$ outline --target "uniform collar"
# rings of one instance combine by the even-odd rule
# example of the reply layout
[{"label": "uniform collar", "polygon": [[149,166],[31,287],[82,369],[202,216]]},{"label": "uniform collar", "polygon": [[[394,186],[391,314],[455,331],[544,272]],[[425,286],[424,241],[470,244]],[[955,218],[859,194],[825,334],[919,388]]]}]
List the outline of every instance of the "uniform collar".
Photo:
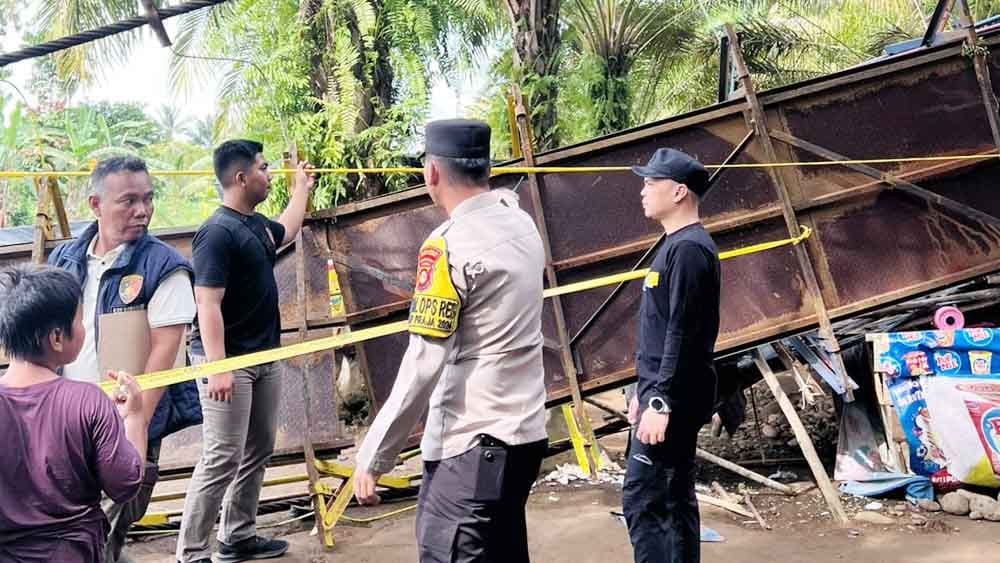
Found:
[{"label": "uniform collar", "polygon": [[456,207],[452,212],[450,218],[453,219],[499,203],[504,202],[516,208],[518,199],[515,193],[507,189],[494,189],[484,193],[468,198]]},{"label": "uniform collar", "polygon": [[95,235],[87,246],[86,255],[88,260],[98,260],[105,264],[113,264],[117,258],[125,249],[129,243],[123,243],[110,250],[103,256],[98,256],[94,254],[98,237]]}]

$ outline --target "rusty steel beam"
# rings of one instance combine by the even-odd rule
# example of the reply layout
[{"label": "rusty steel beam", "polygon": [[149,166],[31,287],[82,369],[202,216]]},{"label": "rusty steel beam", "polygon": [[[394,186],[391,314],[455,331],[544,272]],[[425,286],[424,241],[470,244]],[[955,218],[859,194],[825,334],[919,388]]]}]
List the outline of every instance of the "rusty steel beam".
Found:
[{"label": "rusty steel beam", "polygon": [[[836,338],[813,265],[803,245],[795,245],[794,250],[797,261],[806,283],[806,288],[812,299],[819,326],[820,337],[826,342],[835,364],[835,368],[844,380],[845,398],[848,402],[853,401],[853,394],[847,382],[847,374]],[[740,42],[731,25],[727,24],[725,30],[730,42],[732,57],[738,73],[738,78],[743,88],[752,121],[767,162],[779,162],[772,144],[766,121],[766,116],[758,98],[751,78],[743,57]],[[781,175],[773,168],[767,168],[768,172],[776,191],[783,210],[783,215],[789,235],[794,238],[801,234],[798,220],[786,185]]]},{"label": "rusty steel beam", "polygon": [[[1000,219],[994,216],[962,203],[935,193],[912,183],[864,164],[845,163],[843,166],[890,185],[894,188],[954,212],[996,227],[1000,227]],[[850,159],[846,156],[780,131],[771,131],[771,137],[802,150],[831,161],[845,161]]]}]

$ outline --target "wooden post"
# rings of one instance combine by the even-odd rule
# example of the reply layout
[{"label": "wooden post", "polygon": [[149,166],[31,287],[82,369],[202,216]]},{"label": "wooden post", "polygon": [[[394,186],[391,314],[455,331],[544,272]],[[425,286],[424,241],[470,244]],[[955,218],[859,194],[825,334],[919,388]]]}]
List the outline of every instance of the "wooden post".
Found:
[{"label": "wooden post", "polygon": [[983,101],[995,146],[1000,151],[1000,124],[998,124],[998,103],[992,86],[988,62],[986,57],[985,46],[982,52],[978,45],[978,37],[972,17],[966,0],[955,0],[960,6],[958,13],[958,18],[966,34],[965,44],[972,55],[974,69],[980,88]]},{"label": "wooden post", "polygon": [[[806,289],[812,299],[819,326],[818,332],[821,339],[827,343],[835,368],[843,379],[846,401],[853,401],[853,393],[849,385],[845,366],[841,357],[839,344],[834,333],[827,309],[818,283],[815,271],[807,253],[805,245],[794,245],[793,249],[806,285]],[[727,24],[725,30],[728,37],[732,56],[748,106],[751,120],[767,162],[778,162],[766,122],[766,116],[758,99],[750,76],[743,57],[738,38],[731,25]],[[775,187],[789,234],[792,238],[800,236],[800,226],[788,190],[780,173],[774,168],[766,168]]]},{"label": "wooden post", "polygon": [[[332,530],[326,526],[326,500],[324,494],[328,489],[320,482],[320,475],[316,466],[316,458],[311,439],[311,432],[313,425],[311,406],[311,354],[301,358],[302,365],[303,403],[306,425],[303,443],[306,471],[309,478],[310,494],[314,505],[316,526],[320,533],[322,543],[327,548],[333,548]],[[296,236],[295,245],[297,303],[300,320],[299,333],[300,341],[306,341],[308,337],[308,306],[306,252],[304,241],[305,226],[301,226]],[[294,168],[298,161],[296,148],[293,143],[284,156],[284,168]],[[288,184],[287,188],[291,194],[294,174],[289,172],[286,176]]]},{"label": "wooden post", "polygon": [[55,211],[56,217],[59,225],[62,238],[69,238],[72,236],[67,215],[61,193],[59,190],[58,180],[54,177],[48,177],[46,182],[49,194],[49,197]]},{"label": "wooden post", "polygon": [[755,363],[762,375],[772,394],[777,401],[786,419],[789,423],[811,470],[819,488],[836,522],[841,525],[848,524],[848,518],[841,503],[839,493],[833,485],[814,447],[810,437],[799,417],[793,405],[781,387],[775,375],[767,363],[761,351],[757,349],[753,355]]},{"label": "wooden post", "polygon": [[46,242],[53,239],[51,221],[48,214],[48,209],[51,202],[51,193],[48,187],[46,178],[35,178],[34,183],[36,189],[37,201],[35,227],[31,255],[31,262],[38,264],[44,264],[46,260],[45,250]]},{"label": "wooden post", "polygon": [[[560,349],[560,357],[563,370],[570,385],[571,395],[578,426],[583,435],[585,448],[589,454],[594,470],[600,469],[600,458],[594,433],[586,414],[566,326],[563,307],[559,295],[551,298]],[[535,173],[527,173],[528,185],[535,221],[545,249],[545,277],[549,287],[558,287],[558,280],[552,263],[551,246],[544,214],[544,208],[541,199],[539,181]],[[535,166],[535,162],[529,122],[520,89],[516,84],[511,86],[515,105],[515,111],[524,163],[527,167]]]}]

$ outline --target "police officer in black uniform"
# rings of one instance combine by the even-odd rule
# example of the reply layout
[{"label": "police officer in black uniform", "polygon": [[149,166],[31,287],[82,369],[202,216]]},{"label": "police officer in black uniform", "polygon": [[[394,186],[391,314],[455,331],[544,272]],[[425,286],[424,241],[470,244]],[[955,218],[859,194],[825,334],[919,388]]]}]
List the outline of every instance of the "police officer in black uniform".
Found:
[{"label": "police officer in black uniform", "polygon": [[638,386],[630,405],[630,419],[634,426],[623,493],[623,504],[636,563],[698,563],[700,556],[700,528],[693,473],[698,430],[709,420],[715,399],[717,382],[713,364],[713,353],[719,327],[720,271],[717,248],[699,219],[699,202],[708,188],[708,173],[702,164],[683,152],[667,148],[656,151],[647,166],[635,166],[632,171],[643,178],[642,203],[646,217],[661,222],[667,235],[643,283],[636,360]]}]

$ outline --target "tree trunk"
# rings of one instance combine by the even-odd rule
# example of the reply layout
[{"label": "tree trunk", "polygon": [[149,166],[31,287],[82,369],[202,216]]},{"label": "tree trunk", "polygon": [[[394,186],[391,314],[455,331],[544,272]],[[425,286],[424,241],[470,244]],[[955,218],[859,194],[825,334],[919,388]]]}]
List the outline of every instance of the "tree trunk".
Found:
[{"label": "tree trunk", "polygon": [[[382,115],[392,104],[394,100],[393,74],[389,59],[389,46],[377,29],[371,45],[366,45],[354,13],[349,13],[346,20],[352,41],[360,56],[353,69],[353,73],[360,86],[356,96],[358,115],[355,125],[355,133],[359,133],[371,127],[380,125],[383,121]],[[387,193],[386,183],[382,175],[365,174],[361,176],[357,194],[359,199],[366,199]],[[359,145],[359,160],[367,167],[373,167],[377,164],[369,158],[368,147]],[[384,14],[383,3],[377,0],[372,2],[379,25]],[[353,185],[358,185],[356,176],[349,179]],[[373,51],[375,55],[371,64],[369,54]]]},{"label": "tree trunk", "polygon": [[519,73],[523,91],[528,95],[526,101],[530,114],[534,148],[539,151],[558,147],[559,133],[557,127],[557,103],[558,89],[556,79],[560,61],[559,13],[561,0],[506,0],[506,5],[513,32],[513,56],[515,68]]},{"label": "tree trunk", "polygon": [[[360,133],[383,122],[383,113],[395,102],[394,75],[390,63],[390,47],[378,32],[370,44],[366,43],[354,13],[348,9],[344,21],[352,43],[359,53],[359,59],[351,70],[360,87],[352,93],[342,91],[342,95],[352,96],[357,110],[357,118],[354,124],[354,133]],[[301,0],[299,7],[299,20],[305,24],[303,39],[308,43],[310,70],[309,78],[310,92],[317,99],[327,99],[327,89],[337,85],[329,80],[335,72],[330,66],[335,59],[333,55],[334,42],[320,13],[324,0]],[[358,190],[349,195],[348,199],[363,199],[383,194],[386,190],[384,178],[379,175],[348,175],[347,180],[349,185],[359,185]],[[376,166],[368,156],[366,147],[359,144],[356,148],[360,163],[367,167]],[[383,17],[384,8],[382,0],[376,0],[372,2],[377,18]],[[314,111],[321,111],[322,107],[317,103]]]},{"label": "tree trunk", "polygon": [[[324,99],[328,86],[328,78],[326,66],[324,59],[324,53],[332,47],[330,39],[327,35],[322,22],[318,16],[324,0],[302,0],[300,3],[298,16],[305,29],[302,40],[309,45],[309,86],[312,96],[317,100]],[[320,111],[321,105],[316,101],[314,111]]]},{"label": "tree trunk", "polygon": [[602,62],[601,75],[601,81],[591,86],[590,92],[595,104],[596,129],[595,134],[600,136],[623,130],[632,125],[632,98],[627,78],[632,64],[623,57],[612,57]]}]

